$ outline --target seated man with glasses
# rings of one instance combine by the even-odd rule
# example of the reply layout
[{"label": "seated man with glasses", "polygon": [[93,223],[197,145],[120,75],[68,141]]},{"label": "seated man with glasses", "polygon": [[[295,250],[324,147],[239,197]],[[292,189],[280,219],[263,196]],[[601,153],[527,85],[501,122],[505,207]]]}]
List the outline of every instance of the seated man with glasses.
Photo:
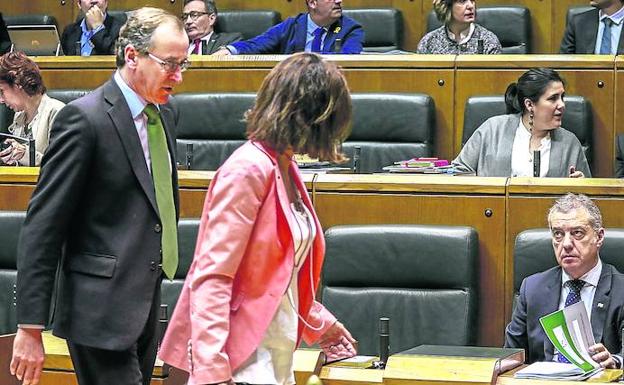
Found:
[{"label": "seated man with glasses", "polygon": [[548,339],[538,319],[582,300],[589,316],[594,338],[597,343],[589,348],[592,359],[605,368],[621,368],[622,358],[611,353],[619,353],[621,346],[621,331],[624,324],[624,275],[617,271],[614,266],[601,262],[599,254],[605,235],[600,210],[587,196],[569,193],[556,201],[549,211],[548,218],[554,252],[558,266],[525,278],[521,285],[519,299],[510,322],[506,329],[505,347],[525,348],[527,363],[542,361],[568,362],[564,356],[555,350],[553,345]]},{"label": "seated man with glasses", "polygon": [[190,41],[189,54],[206,55],[214,53],[221,47],[242,39],[241,33],[218,33],[213,30],[216,23],[218,14],[216,5],[214,0],[185,0],[183,11],[181,18]]},{"label": "seated man with glasses", "polygon": [[77,5],[83,15],[79,20],[67,26],[64,30],[61,37],[61,45],[65,55],[91,56],[92,55],[109,55],[114,54],[115,42],[119,34],[120,29],[124,23],[123,19],[107,13],[108,4],[108,0],[76,0]]}]

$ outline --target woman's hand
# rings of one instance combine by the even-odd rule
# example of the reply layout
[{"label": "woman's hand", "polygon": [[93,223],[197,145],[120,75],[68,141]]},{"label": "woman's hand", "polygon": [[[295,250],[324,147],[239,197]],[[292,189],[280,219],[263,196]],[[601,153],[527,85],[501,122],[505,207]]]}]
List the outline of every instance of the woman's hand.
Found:
[{"label": "woman's hand", "polygon": [[17,165],[18,161],[22,159],[26,151],[26,146],[19,143],[13,139],[8,139],[3,143],[9,144],[9,147],[1,151],[0,152],[0,158],[4,164],[11,165]]},{"label": "woman's hand", "polygon": [[575,168],[575,166],[570,166],[569,171],[569,177],[572,178],[583,178],[585,177],[583,173],[584,172],[578,171]]},{"label": "woman's hand", "polygon": [[357,353],[356,349],[353,345],[356,341],[342,323],[336,321],[321,337],[319,341],[319,345],[327,357],[327,361],[334,361],[355,356]]}]

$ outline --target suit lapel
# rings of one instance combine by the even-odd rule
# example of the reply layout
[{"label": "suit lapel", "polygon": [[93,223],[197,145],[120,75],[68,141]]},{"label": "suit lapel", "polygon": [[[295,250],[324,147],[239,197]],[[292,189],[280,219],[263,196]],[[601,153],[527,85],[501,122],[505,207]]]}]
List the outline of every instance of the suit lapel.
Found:
[{"label": "suit lapel", "polygon": [[[539,317],[547,315],[557,310],[559,305],[561,293],[561,268],[556,268],[551,270],[551,273],[546,276],[544,280],[546,284],[543,295],[543,301],[538,301],[539,307],[534,314],[539,314]],[[554,354],[554,346],[545,334],[538,321],[538,326],[540,329],[540,333],[543,337],[543,353],[546,361],[551,361]]]},{"label": "suit lapel", "polygon": [[[618,45],[617,54],[624,54],[624,33],[622,32],[620,32],[619,44]],[[623,29],[624,31],[624,28]]]},{"label": "suit lapel", "polygon": [[338,32],[339,34],[341,26],[340,21],[342,20],[338,20],[328,28],[327,35],[324,41],[322,53],[334,53],[333,47]]},{"label": "suit lapel", "polygon": [[294,42],[295,46],[293,52],[287,52],[285,53],[302,52],[305,50],[306,43],[307,29],[307,14],[305,14],[305,17],[298,18],[295,22],[295,31]]},{"label": "suit lapel", "polygon": [[584,53],[589,54],[594,54],[596,47],[596,40],[598,31],[599,15],[598,10],[593,10],[596,12],[591,12],[591,16],[587,20],[587,24],[583,23],[584,24],[581,28],[585,28],[586,33],[579,35],[585,39],[579,46],[581,47],[585,47]]},{"label": "suit lapel", "polygon": [[203,54],[207,55],[212,53],[219,35],[215,32],[211,35],[209,41],[204,43],[205,45],[203,48]]},{"label": "suit lapel", "polygon": [[591,322],[594,338],[596,342],[600,342],[602,339],[610,299],[609,295],[611,288],[612,272],[610,266],[603,264],[600,278],[597,286],[592,305],[591,316]]},{"label": "suit lapel", "polygon": [[105,99],[112,105],[107,111],[120,137],[126,155],[130,163],[132,169],[148,199],[156,213],[158,213],[153,183],[151,176],[148,171],[140,141],[128,106],[120,90],[113,80],[110,80],[104,92]]}]

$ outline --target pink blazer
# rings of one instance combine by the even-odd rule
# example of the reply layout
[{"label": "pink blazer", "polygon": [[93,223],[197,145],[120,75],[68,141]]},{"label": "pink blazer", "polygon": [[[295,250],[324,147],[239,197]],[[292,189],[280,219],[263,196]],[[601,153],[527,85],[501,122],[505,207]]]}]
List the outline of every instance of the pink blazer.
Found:
[{"label": "pink blazer", "polygon": [[[249,141],[236,150],[217,172],[207,192],[193,261],[159,352],[159,357],[171,365],[189,372],[189,385],[216,383],[229,380],[233,373],[258,347],[270,323],[289,284],[294,265],[294,253],[291,229],[293,225],[291,216],[287,215],[289,202],[281,177],[275,152],[258,143]],[[300,192],[304,203],[313,214],[317,231],[313,246],[298,275],[299,313],[311,326],[322,330],[312,330],[299,321],[297,338],[313,343],[335,322],[335,318],[319,303],[312,300],[318,285],[325,248],[323,234],[297,167],[293,161],[291,176]]]}]

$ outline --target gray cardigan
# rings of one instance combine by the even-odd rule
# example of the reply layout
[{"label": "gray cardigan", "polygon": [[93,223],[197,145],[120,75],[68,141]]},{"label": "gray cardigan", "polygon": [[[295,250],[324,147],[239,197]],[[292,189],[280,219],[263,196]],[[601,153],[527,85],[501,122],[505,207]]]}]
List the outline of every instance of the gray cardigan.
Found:
[{"label": "gray cardigan", "polygon": [[[474,172],[479,176],[492,176],[507,177],[511,176],[511,160],[513,143],[515,136],[516,130],[520,122],[520,114],[502,115],[491,117],[477,129],[466,143],[457,157],[452,163],[460,169]],[[551,130],[551,145],[549,167],[546,177],[569,177],[569,166],[575,166],[576,170],[583,172],[586,177],[591,177],[589,166],[581,145],[576,136],[563,128]]]}]

